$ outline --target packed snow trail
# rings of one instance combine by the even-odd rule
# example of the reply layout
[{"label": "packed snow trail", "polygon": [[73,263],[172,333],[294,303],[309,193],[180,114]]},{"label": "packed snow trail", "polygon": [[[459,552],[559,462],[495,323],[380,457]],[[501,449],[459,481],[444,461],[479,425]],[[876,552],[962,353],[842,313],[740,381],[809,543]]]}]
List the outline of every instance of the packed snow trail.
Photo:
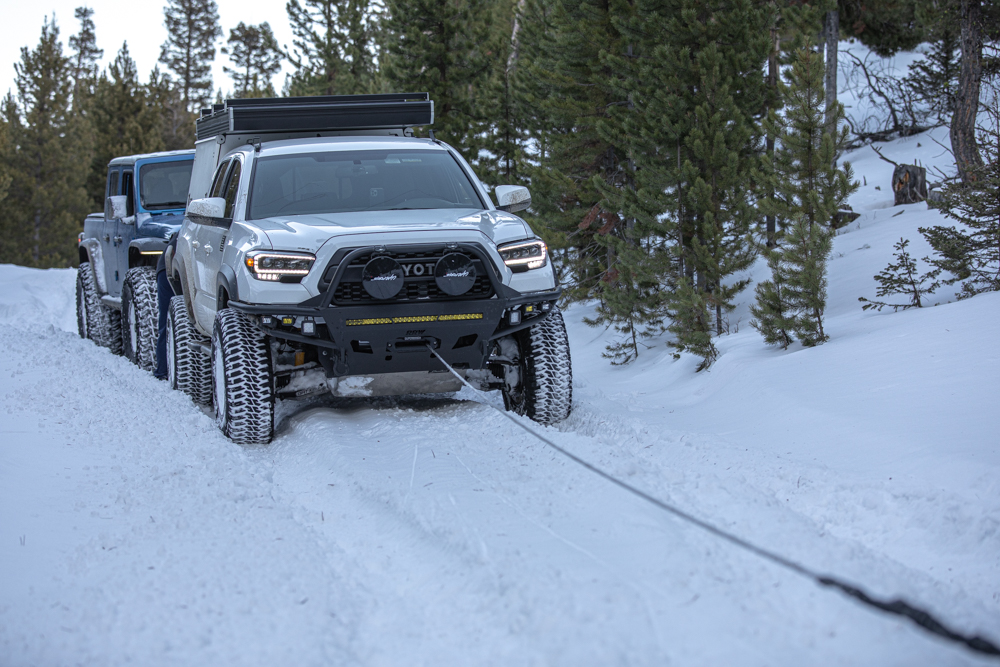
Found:
[{"label": "packed snow trail", "polygon": [[[875,598],[859,585],[844,581],[835,575],[815,572],[804,565],[789,560],[779,554],[761,547],[666,503],[615,477],[564,449],[540,433],[537,428],[527,425],[523,417],[518,417],[503,409],[486,403],[495,409],[499,414],[564,456],[605,480],[686,522],[763,559],[811,580],[815,583],[841,592],[874,609],[907,618],[926,631],[949,640],[980,654],[1000,657],[1000,648],[982,635],[967,635],[950,628],[930,611],[900,599],[887,600]],[[428,343],[427,348],[438,361],[467,388],[481,398],[486,395],[474,387],[449,364]],[[414,466],[415,471],[417,449],[415,447]],[[413,479],[411,474],[411,491]]]},{"label": "packed snow trail", "polygon": [[[906,622],[874,613],[666,516],[561,457],[464,392],[454,396],[280,403],[276,437],[269,447],[238,447],[221,436],[206,413],[144,372],[75,335],[72,272],[0,268],[0,569],[0,664],[512,664],[957,665],[996,664],[926,635]],[[558,445],[662,500],[811,567],[871,586],[873,594],[919,600],[962,631],[995,637],[1000,624],[1000,449],[995,399],[1000,385],[1000,356],[994,344],[1000,294],[902,313],[861,313],[856,298],[875,295],[872,276],[884,266],[899,235],[910,236],[920,257],[918,227],[942,222],[922,205],[891,208],[891,194],[869,189],[858,194],[862,217],[836,238],[830,268],[829,343],[815,349],[768,350],[740,310],[732,315],[733,334],[719,338],[721,357],[708,373],[694,374],[695,359],[674,360],[659,340],[628,368],[611,367],[599,356],[610,334],[583,326],[586,307],[567,311],[576,380],[574,413],[558,428],[542,429]]]}]

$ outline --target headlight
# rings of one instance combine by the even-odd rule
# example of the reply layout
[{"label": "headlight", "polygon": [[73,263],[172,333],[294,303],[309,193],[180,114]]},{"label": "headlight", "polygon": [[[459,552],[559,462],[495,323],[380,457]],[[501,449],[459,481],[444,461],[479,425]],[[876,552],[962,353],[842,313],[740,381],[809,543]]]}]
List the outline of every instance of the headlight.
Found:
[{"label": "headlight", "polygon": [[287,282],[300,282],[303,276],[307,275],[315,259],[314,255],[303,253],[299,254],[263,252],[253,252],[246,256],[245,263],[251,274],[256,278],[261,280]]},{"label": "headlight", "polygon": [[547,263],[547,246],[542,240],[531,240],[512,243],[499,246],[498,250],[506,265],[516,272],[525,271],[544,267]]}]

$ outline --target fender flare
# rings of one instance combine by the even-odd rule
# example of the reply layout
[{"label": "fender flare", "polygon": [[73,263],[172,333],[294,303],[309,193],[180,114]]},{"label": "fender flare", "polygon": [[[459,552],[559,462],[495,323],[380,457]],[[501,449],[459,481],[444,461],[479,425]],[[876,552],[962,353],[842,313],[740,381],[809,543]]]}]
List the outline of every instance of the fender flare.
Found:
[{"label": "fender flare", "polygon": [[[232,300],[239,300],[238,287],[237,279],[233,267],[223,263],[217,276],[217,287],[216,291],[217,299],[217,311],[225,307],[225,301]],[[226,299],[223,298],[223,294],[227,295]]]},{"label": "fender flare", "polygon": [[167,240],[159,237],[147,237],[145,238],[137,238],[130,242],[128,248],[128,264],[129,268],[148,265],[155,266],[159,259],[159,255],[167,248]]},{"label": "fender flare", "polygon": [[107,287],[105,283],[103,256],[100,243],[96,238],[87,238],[80,242],[79,247],[80,257],[80,261],[88,261],[90,262],[97,286],[99,294],[107,294]]}]

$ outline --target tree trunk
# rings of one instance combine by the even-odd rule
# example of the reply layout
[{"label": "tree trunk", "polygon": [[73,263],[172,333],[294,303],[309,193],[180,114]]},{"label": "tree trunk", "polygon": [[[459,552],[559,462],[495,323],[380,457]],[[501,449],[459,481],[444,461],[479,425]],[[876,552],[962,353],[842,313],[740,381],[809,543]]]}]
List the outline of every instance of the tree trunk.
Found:
[{"label": "tree trunk", "polygon": [[[779,35],[777,25],[777,13],[770,29],[771,48],[768,58],[768,74],[767,83],[772,95],[772,99],[777,103],[778,97],[777,87],[778,81],[778,65],[777,60],[779,48]],[[766,218],[766,244],[768,248],[776,248],[776,217],[769,214]],[[775,148],[775,136],[769,131],[766,138],[766,153],[773,160]],[[768,198],[774,196],[773,187],[768,185]]]},{"label": "tree trunk", "polygon": [[983,45],[980,0],[961,0],[960,23],[961,64],[958,85],[955,97],[955,106],[950,129],[952,148],[959,174],[963,182],[967,184],[975,179],[974,171],[983,166],[975,133],[976,119],[979,107],[980,88],[982,73],[982,51]]},{"label": "tree trunk", "polygon": [[827,12],[825,22],[826,52],[825,93],[826,113],[826,118],[825,122],[828,132],[835,135],[837,130],[834,121],[837,101],[838,57],[839,35],[839,11],[835,10]]}]

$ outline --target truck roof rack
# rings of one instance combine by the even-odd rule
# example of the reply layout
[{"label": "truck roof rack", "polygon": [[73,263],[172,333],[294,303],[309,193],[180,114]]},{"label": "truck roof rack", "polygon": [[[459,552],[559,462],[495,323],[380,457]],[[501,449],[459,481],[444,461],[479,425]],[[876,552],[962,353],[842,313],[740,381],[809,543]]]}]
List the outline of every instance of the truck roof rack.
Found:
[{"label": "truck roof rack", "polygon": [[434,107],[428,93],[414,93],[268,98],[232,99],[202,110],[196,122],[196,140],[234,133],[283,133],[402,129],[433,124]]}]

